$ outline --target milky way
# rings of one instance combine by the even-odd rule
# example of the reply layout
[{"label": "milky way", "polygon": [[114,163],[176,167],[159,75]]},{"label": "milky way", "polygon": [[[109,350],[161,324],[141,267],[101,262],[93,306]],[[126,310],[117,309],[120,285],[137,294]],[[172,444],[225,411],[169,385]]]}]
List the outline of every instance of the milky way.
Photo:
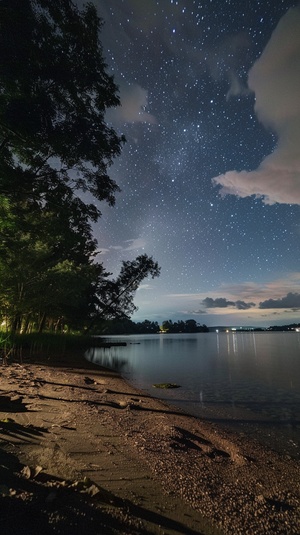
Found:
[{"label": "milky way", "polygon": [[299,249],[300,227],[300,159],[295,148],[300,146],[300,121],[299,116],[300,72],[300,8],[290,1],[264,1],[196,0],[99,0],[94,2],[105,23],[101,37],[108,69],[119,87],[122,106],[108,113],[107,120],[128,139],[121,154],[109,171],[121,188],[114,209],[101,205],[102,217],[95,230],[101,252],[99,257],[108,270],[116,274],[122,259],[131,259],[142,253],[152,255],[162,268],[160,279],[145,281],[134,299],[139,308],[134,320],[193,319],[208,324],[268,325],[298,321],[300,305],[300,259]]}]

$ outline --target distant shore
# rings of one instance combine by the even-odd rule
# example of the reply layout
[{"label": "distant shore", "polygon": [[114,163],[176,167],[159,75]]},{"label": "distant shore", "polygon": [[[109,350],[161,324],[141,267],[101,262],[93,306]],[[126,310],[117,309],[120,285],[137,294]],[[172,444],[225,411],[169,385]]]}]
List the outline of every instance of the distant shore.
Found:
[{"label": "distant shore", "polygon": [[100,368],[84,360],[82,356],[74,354],[63,358],[13,364],[1,367],[0,398],[1,479],[0,494],[2,530],[7,534],[36,533],[82,533],[83,528],[91,534],[98,533],[100,524],[105,535],[121,533],[136,534],[200,534],[207,535],[228,534],[298,534],[300,522],[300,463],[260,446],[256,442],[185,414],[135,389],[112,370]]}]

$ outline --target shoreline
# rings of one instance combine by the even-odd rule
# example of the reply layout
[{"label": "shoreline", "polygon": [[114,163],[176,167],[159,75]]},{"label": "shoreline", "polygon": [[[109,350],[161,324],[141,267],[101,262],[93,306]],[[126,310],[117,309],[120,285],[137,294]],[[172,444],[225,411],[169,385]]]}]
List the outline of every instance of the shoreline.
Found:
[{"label": "shoreline", "polygon": [[[116,372],[98,366],[85,360],[81,355],[1,366],[0,397],[0,451],[2,458],[0,503],[4,503],[7,518],[0,519],[6,534],[36,533],[42,529],[47,533],[69,533],[66,526],[71,525],[70,534],[82,533],[82,521],[92,518],[88,528],[90,533],[167,534],[201,534],[206,535],[233,534],[258,534],[278,533],[290,535],[299,533],[300,519],[300,468],[298,462],[264,447],[254,440],[189,415],[136,389]],[[35,523],[36,531],[23,530],[27,517],[22,508],[26,504],[26,511],[38,509],[40,521]],[[11,526],[11,512],[19,507],[24,516],[22,526]],[[50,531],[45,531],[43,523],[50,518]],[[30,468],[30,477],[24,476],[24,466]],[[38,465],[42,470],[35,474]],[[97,528],[102,522],[102,532]],[[71,506],[67,507],[72,494]]]},{"label": "shoreline", "polygon": [[[154,335],[122,335],[112,335],[108,340],[118,343],[127,343],[128,349],[109,352],[95,349],[93,361],[105,366],[112,366],[120,371],[121,375],[135,387],[146,390],[147,393],[181,409],[194,417],[214,423],[221,427],[259,439],[262,445],[276,450],[279,454],[288,455],[300,462],[299,390],[298,365],[291,373],[288,363],[280,360],[280,367],[275,352],[272,369],[282,369],[282,373],[273,373],[267,375],[262,363],[262,369],[253,362],[255,369],[251,371],[250,382],[241,370],[247,360],[242,359],[241,367],[237,366],[237,372],[234,365],[232,371],[233,377],[226,377],[215,376],[213,371],[213,377],[207,376],[207,368],[200,363],[200,368],[194,377],[193,367],[196,360],[188,358],[187,370],[183,369],[183,376],[180,371],[180,362],[176,362],[175,371],[167,368],[156,358],[158,347],[153,351],[149,350],[150,343],[145,345],[145,340],[151,340]],[[159,382],[162,378],[169,379],[181,385],[181,389],[154,391],[152,383]],[[152,364],[145,374],[139,363],[147,358],[154,358],[154,369]],[[159,354],[165,356],[168,364],[169,350],[167,345],[159,349]],[[291,351],[291,369],[293,369],[293,358],[297,359],[297,353]],[[180,354],[175,343],[174,350],[177,358]],[[217,369],[218,363],[214,361],[213,370]],[[170,338],[173,342],[177,336],[172,334]],[[225,352],[229,350],[227,346],[222,348]],[[221,340],[217,350],[221,351]],[[231,365],[225,358],[227,364],[229,370]],[[155,373],[156,365],[159,371]],[[269,354],[270,362],[273,357]],[[131,345],[135,348],[131,352]],[[256,366],[260,371],[256,372]],[[263,357],[258,360],[264,361]]]}]

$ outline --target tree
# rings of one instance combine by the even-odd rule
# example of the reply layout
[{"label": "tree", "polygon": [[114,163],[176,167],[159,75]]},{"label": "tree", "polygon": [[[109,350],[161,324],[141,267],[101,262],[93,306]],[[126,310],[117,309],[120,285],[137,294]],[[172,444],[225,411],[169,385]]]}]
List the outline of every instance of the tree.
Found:
[{"label": "tree", "polygon": [[180,320],[176,322],[172,322],[172,320],[167,320],[163,321],[162,326],[162,330],[171,333],[193,333],[208,332],[209,330],[206,325],[203,324],[202,326],[193,319],[189,319],[185,321]]},{"label": "tree", "polygon": [[163,331],[172,333],[173,331],[173,324],[172,320],[166,320],[162,322],[162,329]]},{"label": "tree", "polygon": [[113,205],[118,187],[107,175],[107,169],[114,157],[120,153],[123,138],[105,123],[105,113],[108,108],[119,104],[117,89],[112,77],[107,74],[99,34],[102,24],[93,5],[89,4],[81,11],[69,0],[2,0],[0,7],[0,35],[1,65],[0,90],[0,132],[2,191],[9,194],[17,195],[44,206],[55,203],[77,202],[83,215],[95,220],[101,214],[93,202],[83,201],[78,192],[90,192],[98,201],[106,200]]},{"label": "tree", "polygon": [[136,325],[136,332],[140,334],[157,334],[160,332],[160,328],[158,322],[150,322],[152,321],[146,319],[142,322],[138,322]]},{"label": "tree", "polygon": [[190,333],[194,333],[199,332],[199,325],[194,319],[190,319],[185,321],[185,332]]},{"label": "tree", "polygon": [[133,301],[135,293],[142,281],[149,276],[154,278],[160,275],[160,269],[157,262],[146,254],[138,256],[134,261],[123,261],[121,270],[119,275],[116,279],[103,281],[96,292],[97,299],[95,311],[92,319],[86,330],[87,333],[96,321],[103,318],[107,319],[116,318],[128,318],[137,309]]},{"label": "tree", "polygon": [[[9,318],[12,331],[27,327],[30,318],[41,329],[47,316],[53,321],[78,322],[80,313],[87,318],[94,317],[101,306],[103,295],[110,310],[120,311],[123,305],[126,314],[134,309],[130,295],[137,288],[134,280],[122,289],[122,280],[127,278],[123,272],[116,281],[104,284],[108,276],[102,265],[93,261],[97,245],[92,233],[91,223],[97,221],[101,214],[95,201],[106,201],[113,206],[118,186],[108,175],[108,168],[120,152],[124,139],[105,123],[106,109],[119,105],[119,98],[113,77],[107,74],[99,35],[102,23],[93,4],[88,4],[81,10],[70,0],[0,0],[0,259],[0,313]],[[150,264],[148,270],[140,271],[137,280],[153,270]],[[119,294],[119,307],[115,303]]]},{"label": "tree", "polygon": [[[106,275],[101,264],[93,263],[92,256],[95,246],[88,231],[82,227],[77,230],[71,228],[65,214],[61,214],[60,218],[46,210],[30,211],[21,207],[20,203],[12,208],[8,200],[4,199],[2,203],[0,199],[0,311],[2,316],[8,318],[12,331],[26,330],[29,326],[29,322],[40,329],[44,326],[46,317],[51,312],[51,318],[59,313],[59,317],[69,316],[69,312],[62,313],[62,302],[69,311],[72,302],[75,307],[74,299],[76,295],[83,313],[86,309],[86,296],[91,294],[90,286],[94,284],[95,278],[98,282]],[[19,209],[18,213],[14,212],[15,208]]]}]

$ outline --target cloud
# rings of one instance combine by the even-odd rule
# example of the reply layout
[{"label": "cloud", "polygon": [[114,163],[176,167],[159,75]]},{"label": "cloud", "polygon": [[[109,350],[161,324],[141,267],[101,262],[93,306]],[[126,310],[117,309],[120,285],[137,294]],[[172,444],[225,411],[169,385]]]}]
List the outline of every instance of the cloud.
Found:
[{"label": "cloud", "polygon": [[209,297],[206,297],[202,302],[203,305],[207,308],[220,308],[235,307],[239,310],[247,310],[251,308],[252,307],[256,306],[255,303],[251,302],[246,302],[241,300],[233,301],[227,300],[227,298],[222,298],[224,297],[214,299]]},{"label": "cloud", "polygon": [[255,112],[258,118],[266,128],[275,132],[279,140],[274,151],[265,158],[256,170],[238,172],[233,170],[212,179],[213,183],[221,186],[220,192],[223,196],[229,194],[244,197],[255,195],[262,198],[265,204],[281,203],[286,204],[300,204],[300,154],[299,150],[300,136],[300,20],[300,6],[289,10],[280,20],[260,58],[254,64],[249,72],[248,81],[249,88],[256,94]]},{"label": "cloud", "polygon": [[280,278],[262,283],[256,283],[252,281],[237,283],[222,283],[219,287],[208,293],[199,292],[195,293],[161,294],[159,298],[164,308],[165,317],[170,316],[174,313],[199,317],[203,314],[203,320],[211,324],[215,323],[234,322],[244,324],[244,322],[259,325],[263,320],[265,325],[268,320],[272,319],[276,311],[276,318],[285,322],[288,317],[290,321],[299,320],[300,300],[300,272],[291,272]]},{"label": "cloud", "polygon": [[108,248],[111,250],[122,251],[128,251],[140,249],[144,248],[146,244],[146,241],[142,238],[134,238],[136,239],[131,239],[123,241],[124,245],[112,245]]},{"label": "cloud", "polygon": [[252,301],[257,303],[269,299],[279,299],[284,294],[297,291],[300,286],[300,272],[292,272],[279,279],[277,279],[261,284],[251,282],[247,282],[232,284],[227,284],[223,283],[217,292],[224,294],[229,298],[236,301],[240,299],[247,302]]},{"label": "cloud", "polygon": [[134,251],[140,249],[144,249],[145,245],[146,247],[146,242],[144,238],[134,238],[136,239],[131,239],[123,241],[122,244],[114,245],[110,245],[109,248],[98,248],[97,253],[103,255],[113,251],[121,251],[119,252],[128,251]]},{"label": "cloud", "polygon": [[250,92],[249,88],[247,88],[234,70],[230,70],[227,75],[228,80],[230,85],[229,89],[226,95],[226,100],[228,101],[231,96],[238,96],[242,95],[244,96],[249,94]]},{"label": "cloud", "polygon": [[107,254],[108,252],[109,254],[110,249],[104,248],[100,248],[102,249],[97,249],[96,252],[96,254],[103,255]]},{"label": "cloud", "polygon": [[153,286],[149,284],[140,284],[140,285],[137,290],[139,291],[142,290],[152,290],[153,288]]},{"label": "cloud", "polygon": [[206,310],[198,309],[196,310],[186,310],[182,311],[183,314],[188,315],[203,315],[207,314],[207,312]]},{"label": "cloud", "polygon": [[262,309],[279,309],[283,308],[294,309],[300,309],[300,294],[298,293],[289,292],[287,295],[281,298],[277,299],[269,299],[259,303],[259,308]]},{"label": "cloud", "polygon": [[245,57],[245,51],[250,47],[250,41],[248,36],[243,32],[233,35],[231,35],[222,40],[218,46],[213,49],[206,52],[206,59],[210,74],[215,81],[226,79],[229,84],[229,89],[226,96],[227,101],[231,96],[246,95],[251,92],[240,77],[238,71],[240,65]]},{"label": "cloud", "polygon": [[126,240],[125,243],[128,244],[123,250],[127,251],[139,249],[144,248],[146,244],[145,240],[142,238],[136,238],[138,239],[134,239]]},{"label": "cloud", "polygon": [[236,301],[235,305],[238,310],[247,310],[251,308],[256,306],[255,303],[251,302],[247,303],[244,301],[239,300],[237,301]]},{"label": "cloud", "polygon": [[214,299],[209,297],[206,297],[202,302],[203,305],[207,307],[205,308],[224,308],[235,305],[235,302],[229,301],[225,298],[218,298]]},{"label": "cloud", "polygon": [[120,97],[121,105],[117,108],[108,111],[106,115],[107,119],[112,122],[123,123],[145,123],[156,124],[157,122],[153,114],[148,113],[146,109],[148,105],[148,91],[137,84],[131,84],[129,85],[124,85],[120,87]]},{"label": "cloud", "polygon": [[118,245],[114,246],[110,246],[109,249],[112,250],[116,250],[116,251],[120,250],[124,250],[125,249],[121,246]]}]

